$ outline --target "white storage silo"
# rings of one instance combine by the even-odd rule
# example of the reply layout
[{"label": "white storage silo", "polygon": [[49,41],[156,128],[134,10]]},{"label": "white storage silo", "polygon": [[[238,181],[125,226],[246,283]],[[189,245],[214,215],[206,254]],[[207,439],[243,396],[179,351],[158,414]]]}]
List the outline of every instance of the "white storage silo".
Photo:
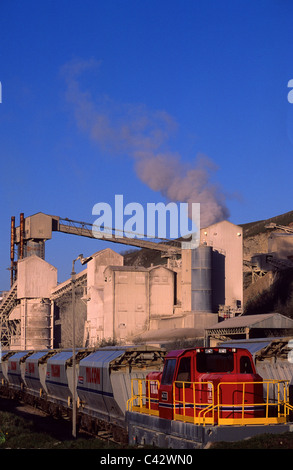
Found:
[{"label": "white storage silo", "polygon": [[191,257],[191,307],[193,311],[212,312],[212,247],[205,245],[201,245],[192,250]]}]

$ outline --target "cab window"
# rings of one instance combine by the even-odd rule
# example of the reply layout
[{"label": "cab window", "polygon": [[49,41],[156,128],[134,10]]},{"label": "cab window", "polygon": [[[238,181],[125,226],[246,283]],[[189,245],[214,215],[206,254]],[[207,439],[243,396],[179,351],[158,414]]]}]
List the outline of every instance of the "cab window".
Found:
[{"label": "cab window", "polygon": [[197,363],[197,371],[201,373],[223,373],[232,372],[234,369],[234,356],[232,352],[229,351],[225,353],[212,352],[214,353],[210,354],[203,352],[197,353],[196,359]]},{"label": "cab window", "polygon": [[251,374],[253,373],[253,369],[251,363],[250,358],[246,356],[242,356],[240,359],[240,373],[244,373]]},{"label": "cab window", "polygon": [[176,363],[176,359],[168,359],[166,362],[166,364],[164,366],[161,383],[165,385],[169,385],[172,384],[175,370]]},{"label": "cab window", "polygon": [[182,358],[181,358],[178,370],[176,381],[189,382],[191,381],[191,357],[184,357]]}]

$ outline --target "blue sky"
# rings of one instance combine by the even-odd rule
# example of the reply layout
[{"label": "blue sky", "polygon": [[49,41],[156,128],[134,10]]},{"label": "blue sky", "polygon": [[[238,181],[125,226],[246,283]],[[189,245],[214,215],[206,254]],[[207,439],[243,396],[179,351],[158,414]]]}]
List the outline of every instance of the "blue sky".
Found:
[{"label": "blue sky", "polygon": [[[223,215],[236,224],[267,218],[292,210],[293,130],[293,104],[288,101],[288,81],[293,78],[293,3],[287,0],[246,1],[238,0],[70,0],[14,1],[2,0],[0,4],[0,80],[2,87],[2,102],[0,106],[0,153],[1,159],[0,290],[9,288],[10,242],[10,217],[14,214],[18,225],[20,211],[26,216],[41,212],[93,223],[92,207],[99,202],[113,204],[115,194],[122,194],[126,203],[134,201],[143,204],[177,199],[189,200],[187,187],[197,188],[201,198],[217,200]],[[46,246],[46,259],[58,268],[60,282],[70,275],[72,259],[82,252],[87,255],[106,247],[103,242],[56,233]],[[117,251],[126,247],[111,245]],[[171,178],[164,181],[163,174]]]}]

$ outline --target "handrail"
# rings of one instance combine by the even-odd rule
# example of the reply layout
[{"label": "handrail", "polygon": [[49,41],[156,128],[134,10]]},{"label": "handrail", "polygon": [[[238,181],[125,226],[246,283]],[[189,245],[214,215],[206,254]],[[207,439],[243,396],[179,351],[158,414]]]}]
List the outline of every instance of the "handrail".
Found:
[{"label": "handrail", "polygon": [[[197,424],[202,422],[205,426],[206,420],[206,414],[211,411],[212,415],[209,419],[209,424],[214,424],[214,412],[215,406],[214,399],[214,385],[211,381],[202,382],[204,381],[193,382],[175,381],[173,384],[173,408],[174,420],[185,420],[181,417],[187,417],[186,412],[186,405],[192,405],[193,411],[193,423]],[[207,402],[203,402],[197,403],[195,397],[195,386],[200,386],[201,389],[204,386],[208,387],[204,390],[197,390],[197,392],[203,392],[207,395],[210,394],[211,403]],[[186,388],[192,388],[193,392],[193,400],[191,403],[190,401],[186,402]],[[183,391],[183,396],[181,400],[176,398],[176,391],[180,387]],[[176,413],[176,404],[180,407],[181,402],[183,405],[183,414]],[[203,406],[206,405],[204,409],[197,410],[198,406]]]},{"label": "handrail", "polygon": [[[226,425],[271,424],[287,422],[289,413],[293,411],[293,407],[289,402],[289,380],[265,380],[254,382],[221,382],[215,385],[211,381],[203,382],[193,382],[177,381],[173,383],[173,419],[202,425],[211,424]],[[151,391],[151,384],[156,384],[159,391],[159,381],[152,379],[131,379],[131,397],[127,402],[127,410],[143,413],[159,415],[159,400],[155,390]],[[224,388],[232,386],[233,391],[238,392],[238,397],[230,393],[223,395]],[[255,386],[261,386],[259,400],[255,392]],[[183,391],[178,394],[179,389]]]},{"label": "handrail", "polygon": [[203,419],[203,425],[205,426],[206,423],[205,416],[207,413],[212,412],[212,420],[214,425],[215,410],[217,409],[217,404],[215,404],[213,403],[205,409],[204,409],[199,412],[199,416],[203,411],[204,416]]},{"label": "handrail", "polygon": [[[293,409],[289,403],[289,388],[288,390],[289,380],[263,380],[265,381],[251,382],[220,382],[217,387],[218,424],[265,424],[282,423],[286,422],[289,412],[289,408]],[[221,387],[235,385],[242,386],[242,403],[224,403],[220,398]],[[257,402],[245,403],[246,389],[245,391],[246,386],[251,386],[258,385],[266,386],[266,396],[265,401]],[[228,418],[221,416],[221,409],[222,405],[230,407],[233,411],[241,405],[241,418],[228,417]],[[264,416],[260,417],[245,417],[244,415],[251,406],[256,407],[262,407],[265,411]],[[276,408],[276,416],[270,416],[269,410]],[[273,399],[270,398],[270,386],[273,385]],[[283,400],[281,397],[282,393],[283,391]]]},{"label": "handrail", "polygon": [[[158,414],[158,411],[151,406],[151,400],[156,401],[158,407],[158,398],[151,397],[152,392],[151,389],[154,385],[157,387],[157,392],[159,389],[160,381],[156,379],[136,378],[132,378],[131,381],[131,398],[127,400],[126,407],[127,411],[133,411],[133,410],[150,414]],[[137,383],[136,387],[137,389],[137,393],[134,392],[134,387],[135,383]],[[135,400],[138,400],[138,405],[134,404]],[[145,386],[143,391],[143,383]],[[148,393],[145,392],[148,391]]]}]

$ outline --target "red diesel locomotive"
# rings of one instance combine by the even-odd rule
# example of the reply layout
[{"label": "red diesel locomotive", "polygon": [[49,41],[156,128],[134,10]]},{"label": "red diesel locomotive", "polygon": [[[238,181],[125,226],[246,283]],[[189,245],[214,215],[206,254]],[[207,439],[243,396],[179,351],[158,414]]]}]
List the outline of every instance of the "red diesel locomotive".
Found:
[{"label": "red diesel locomotive", "polygon": [[228,418],[235,419],[240,418],[259,417],[263,416],[263,388],[262,379],[256,372],[251,353],[245,349],[227,348],[200,348],[172,351],[167,354],[162,372],[153,372],[147,375],[147,406],[156,411],[159,417],[171,420],[175,418],[174,414],[190,417],[190,421],[197,417],[200,423],[200,417],[206,419],[212,416],[215,423],[221,418]]}]

